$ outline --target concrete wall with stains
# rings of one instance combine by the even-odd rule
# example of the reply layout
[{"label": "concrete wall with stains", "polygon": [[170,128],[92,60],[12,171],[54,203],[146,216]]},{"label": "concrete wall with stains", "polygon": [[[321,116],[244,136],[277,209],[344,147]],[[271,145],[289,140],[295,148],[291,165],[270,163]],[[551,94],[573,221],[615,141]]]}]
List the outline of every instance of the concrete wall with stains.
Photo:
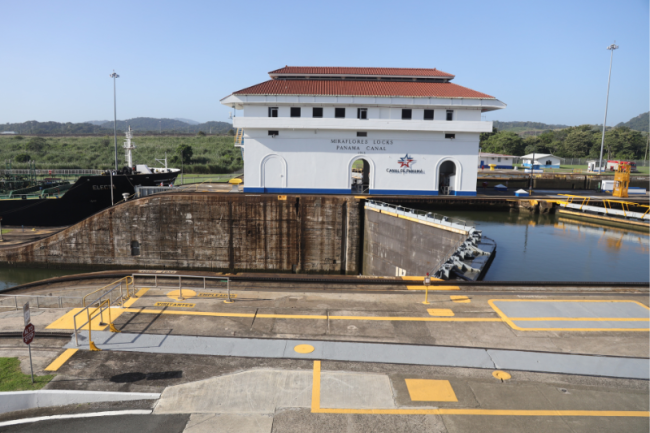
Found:
[{"label": "concrete wall with stains", "polygon": [[467,232],[455,232],[375,211],[371,209],[365,209],[363,260],[363,274],[378,276],[424,276],[427,272],[433,275],[467,238]]},{"label": "concrete wall with stains", "polygon": [[195,269],[199,270],[322,273],[359,274],[362,205],[354,198],[307,196],[288,196],[282,201],[278,195],[259,196],[189,193],[175,193],[152,196],[118,205],[95,215],[55,235],[30,244],[0,250],[0,262],[18,266],[115,268]]}]

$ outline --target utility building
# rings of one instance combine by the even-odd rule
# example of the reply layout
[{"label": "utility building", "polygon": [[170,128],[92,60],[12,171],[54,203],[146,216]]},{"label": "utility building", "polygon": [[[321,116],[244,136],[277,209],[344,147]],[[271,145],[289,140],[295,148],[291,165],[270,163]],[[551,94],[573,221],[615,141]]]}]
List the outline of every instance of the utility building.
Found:
[{"label": "utility building", "polygon": [[399,195],[476,195],[476,186],[480,132],[492,132],[492,122],[481,121],[481,113],[504,108],[505,104],[491,96],[450,82],[455,76],[435,69],[324,67],[287,67],[269,73],[271,80],[235,92],[221,100],[221,104],[243,111],[243,115],[236,116],[233,123],[242,139],[245,176],[244,192],[344,194],[357,193]]}]

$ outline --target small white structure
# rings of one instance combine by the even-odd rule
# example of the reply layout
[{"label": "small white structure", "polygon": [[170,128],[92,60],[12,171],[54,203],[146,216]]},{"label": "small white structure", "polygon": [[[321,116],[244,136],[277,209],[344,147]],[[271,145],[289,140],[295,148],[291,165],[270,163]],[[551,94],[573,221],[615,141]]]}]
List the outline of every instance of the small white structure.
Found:
[{"label": "small white structure", "polygon": [[235,92],[221,100],[222,104],[244,112],[233,119],[233,126],[243,133],[243,148],[245,180],[244,193],[295,193],[340,194],[362,193],[396,195],[476,195],[477,170],[480,132],[492,132],[492,122],[481,121],[481,113],[504,108],[505,104],[492,96],[450,83],[454,75],[433,69],[327,67],[286,67],[269,72],[270,80]]},{"label": "small white structure", "polygon": [[478,168],[490,168],[491,163],[496,165],[495,169],[513,169],[515,160],[519,156],[479,152],[479,161]]},{"label": "small white structure", "polygon": [[560,168],[561,159],[551,154],[546,154],[536,153],[534,154],[530,154],[520,157],[522,161],[522,166],[530,168],[531,166],[531,161],[534,155],[535,160],[533,164],[535,169],[552,168]]}]

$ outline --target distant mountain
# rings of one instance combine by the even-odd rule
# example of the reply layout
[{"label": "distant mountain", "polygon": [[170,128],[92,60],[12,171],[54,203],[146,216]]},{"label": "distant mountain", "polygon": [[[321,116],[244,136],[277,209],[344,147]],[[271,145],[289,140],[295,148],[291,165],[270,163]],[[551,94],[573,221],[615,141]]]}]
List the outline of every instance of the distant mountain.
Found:
[{"label": "distant mountain", "polygon": [[622,122],[616,125],[616,127],[624,126],[628,127],[633,130],[649,132],[649,122],[650,112],[646,112],[624,123]]},{"label": "distant mountain", "polygon": [[178,118],[174,118],[174,120],[177,120],[186,123],[190,125],[197,125],[201,123],[195,121],[190,119]]},{"label": "distant mountain", "polygon": [[88,121],[83,123],[89,123],[95,125],[101,125],[110,121],[107,120],[96,120],[92,121]]},{"label": "distant mountain", "polygon": [[[232,123],[214,121],[192,125],[175,119],[136,118],[125,120],[117,120],[117,131],[123,133],[130,125],[133,132],[146,133],[183,133],[195,134],[200,131],[210,134],[227,134],[232,128]],[[56,134],[60,135],[71,134],[113,134],[113,121],[95,121],[79,123],[67,123],[27,121],[29,122],[0,124],[0,131],[13,131],[19,134],[39,135]]]},{"label": "distant mountain", "polygon": [[495,121],[494,120],[493,125],[499,131],[508,131],[519,132],[527,130],[548,130],[561,129],[568,128],[568,125],[556,124],[546,124],[538,122],[524,121],[513,121],[509,122]]}]

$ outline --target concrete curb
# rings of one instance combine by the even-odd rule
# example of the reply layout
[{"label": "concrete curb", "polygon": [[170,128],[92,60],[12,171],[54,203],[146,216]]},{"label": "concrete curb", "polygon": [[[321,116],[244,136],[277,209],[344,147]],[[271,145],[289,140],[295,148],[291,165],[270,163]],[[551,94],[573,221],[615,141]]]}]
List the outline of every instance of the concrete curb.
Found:
[{"label": "concrete curb", "polygon": [[36,391],[28,391],[0,392],[0,413],[3,413],[27,409],[75,404],[79,404],[99,402],[141,400],[155,400],[160,398],[161,393],[141,393],[119,392],[86,391],[66,390],[40,390]]},{"label": "concrete curb", "polygon": [[99,417],[106,416],[133,415],[149,415],[153,412],[150,408],[149,410],[133,410],[111,411],[87,413],[66,415],[58,415],[48,416],[29,418],[0,422],[0,427],[30,423],[48,420],[68,419],[79,418]]}]

